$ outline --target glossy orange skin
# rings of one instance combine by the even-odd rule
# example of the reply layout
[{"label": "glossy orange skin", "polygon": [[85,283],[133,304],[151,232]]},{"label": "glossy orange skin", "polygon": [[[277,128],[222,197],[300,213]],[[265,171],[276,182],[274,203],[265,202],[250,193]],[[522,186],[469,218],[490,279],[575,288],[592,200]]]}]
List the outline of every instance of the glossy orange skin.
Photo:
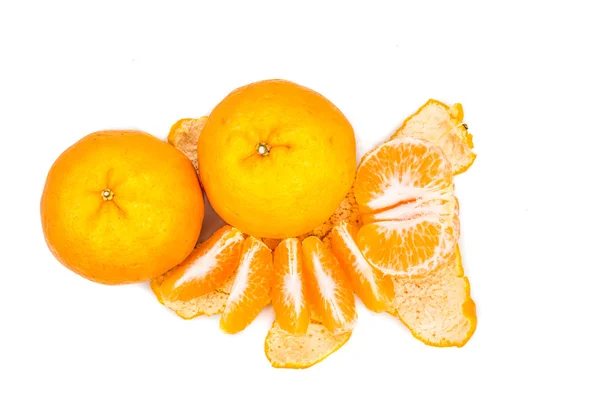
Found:
[{"label": "glossy orange skin", "polygon": [[[200,233],[204,212],[203,196],[194,167],[186,157],[170,145],[146,133],[137,131],[100,131],[88,135],[70,147],[59,156],[50,169],[42,194],[40,207],[42,227],[49,250],[61,263],[76,273],[90,280],[105,284],[121,284],[147,281],[164,273],[184,260],[193,249]],[[103,197],[104,190],[110,191],[110,200]]]},{"label": "glossy orange skin", "polygon": [[[237,89],[224,98],[211,112],[200,135],[198,145],[198,160],[201,179],[208,198],[216,211],[227,223],[250,235],[262,238],[281,239],[299,236],[322,224],[336,209],[352,185],[356,168],[356,146],[353,128],[341,111],[327,99],[315,91],[285,80],[268,80],[254,83]],[[268,145],[268,154],[260,154],[259,147],[262,143]]]}]

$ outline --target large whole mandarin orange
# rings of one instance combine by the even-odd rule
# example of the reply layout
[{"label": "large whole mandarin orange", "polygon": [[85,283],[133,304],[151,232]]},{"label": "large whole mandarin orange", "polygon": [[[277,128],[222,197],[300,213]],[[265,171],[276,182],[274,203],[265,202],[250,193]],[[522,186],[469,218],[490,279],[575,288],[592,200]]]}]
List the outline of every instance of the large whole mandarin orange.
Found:
[{"label": "large whole mandarin orange", "polygon": [[167,143],[143,132],[133,131],[103,131],[90,134],[73,145],[60,155],[49,171],[41,200],[41,219],[46,242],[53,255],[65,266],[89,280],[106,284],[121,284],[147,281],[164,273],[184,260],[194,248],[199,235],[204,214],[203,196],[195,170],[189,159]]},{"label": "large whole mandarin orange", "polygon": [[289,238],[304,234],[327,220],[343,199],[351,187],[356,170],[356,146],[353,128],[341,111],[325,97],[310,89],[285,80],[268,80],[253,83],[235,90],[228,95],[212,110],[200,135],[198,145],[198,161],[202,183],[211,204],[219,215],[228,223],[248,234],[262,238]]}]

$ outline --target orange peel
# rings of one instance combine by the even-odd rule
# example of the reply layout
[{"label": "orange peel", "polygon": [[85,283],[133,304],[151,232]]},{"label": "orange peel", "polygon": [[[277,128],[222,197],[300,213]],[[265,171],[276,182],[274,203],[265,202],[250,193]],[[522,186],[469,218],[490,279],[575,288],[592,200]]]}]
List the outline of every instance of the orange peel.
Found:
[{"label": "orange peel", "polygon": [[269,331],[266,337],[264,346],[265,354],[273,367],[278,368],[303,369],[313,366],[322,361],[342,347],[351,337],[352,332],[348,331],[337,335],[328,330],[324,325],[312,319],[308,326],[307,333],[299,335],[292,334],[284,330],[275,322]]},{"label": "orange peel", "polygon": [[464,113],[461,103],[447,105],[437,100],[430,99],[413,114],[409,116],[391,137],[390,140],[400,137],[410,137],[423,139],[431,142],[439,146],[451,162],[453,174],[457,175],[466,171],[474,162],[476,155],[472,150],[474,146],[472,136],[468,131],[468,126],[463,121]]},{"label": "orange peel", "polygon": [[463,347],[474,334],[477,325],[476,306],[470,295],[470,284],[468,279],[464,274],[461,255],[457,245],[453,258],[430,275],[420,278],[394,277],[395,295],[391,308],[388,312],[398,318],[410,331],[414,337],[428,345],[438,347]]},{"label": "orange peel", "polygon": [[181,119],[172,125],[167,139],[168,143],[175,147],[187,157],[190,159],[196,170],[198,173],[198,165],[197,146],[200,133],[206,122],[207,118],[206,116],[199,118],[187,118]]},{"label": "orange peel", "polygon": [[210,316],[220,314],[225,308],[229,294],[222,289],[218,289],[214,291],[190,300],[182,301],[169,301],[163,298],[160,293],[159,288],[164,279],[162,276],[151,281],[150,286],[158,301],[171,310],[180,317],[187,320],[200,316]]}]

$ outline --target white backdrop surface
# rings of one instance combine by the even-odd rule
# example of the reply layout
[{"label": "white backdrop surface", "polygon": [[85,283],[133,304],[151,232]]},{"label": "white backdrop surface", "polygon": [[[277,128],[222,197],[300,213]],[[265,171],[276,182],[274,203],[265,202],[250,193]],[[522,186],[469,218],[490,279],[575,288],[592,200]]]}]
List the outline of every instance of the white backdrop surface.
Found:
[{"label": "white backdrop surface", "polygon": [[[445,399],[543,398],[549,395],[574,399],[600,399],[598,380],[599,254],[599,80],[598,41],[600,30],[591,2],[355,2],[252,2],[10,1],[0,3],[0,310],[0,399],[18,399],[275,398],[279,399],[340,398]],[[461,213],[463,259],[480,320],[476,332],[466,347],[441,349],[424,346],[391,316],[370,313],[360,305],[358,326],[348,344],[322,363],[305,371],[273,370],[263,354],[263,341],[273,316],[268,309],[243,333],[229,337],[218,330],[218,317],[183,321],[157,303],[146,284],[112,287],[89,282],[61,266],[46,249],[40,225],[39,200],[48,168],[62,151],[87,133],[108,128],[136,128],[165,139],[171,125],[180,118],[205,116],[219,100],[235,87],[267,78],[285,78],[313,88],[332,100],[354,125],[360,155],[390,135],[399,124],[429,98],[462,103],[478,157],[469,172],[455,178]]]}]

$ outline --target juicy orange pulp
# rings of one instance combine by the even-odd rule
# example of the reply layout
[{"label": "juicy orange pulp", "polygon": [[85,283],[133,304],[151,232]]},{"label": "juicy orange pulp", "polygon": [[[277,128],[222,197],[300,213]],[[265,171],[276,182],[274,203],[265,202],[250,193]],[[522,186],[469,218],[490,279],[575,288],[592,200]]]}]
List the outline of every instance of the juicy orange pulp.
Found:
[{"label": "juicy orange pulp", "polygon": [[213,291],[222,285],[235,270],[238,265],[244,236],[241,231],[229,226],[224,226],[193,251],[184,262],[165,274],[163,282],[159,289],[161,296],[170,301],[181,301],[190,300]]},{"label": "juicy orange pulp", "polygon": [[440,148],[424,140],[409,138],[398,138],[387,142],[365,155],[358,169],[355,185],[355,196],[363,215],[364,224],[358,232],[356,241],[359,249],[368,262],[386,274],[415,276],[429,273],[439,265],[441,260],[450,255],[458,238],[459,229],[457,213],[458,203],[453,193],[452,170],[451,165]]},{"label": "juicy orange pulp", "polygon": [[272,303],[275,314],[275,319],[281,329],[291,333],[300,334],[306,333],[309,323],[309,308],[306,291],[305,269],[300,241],[295,238],[290,238],[282,241],[276,248],[274,252],[273,286],[272,297]]},{"label": "juicy orange pulp", "polygon": [[338,261],[330,250],[326,248],[322,241],[316,237],[312,236],[305,239],[302,243],[302,248],[304,259],[307,283],[309,304],[319,320],[332,332],[339,333],[351,330],[357,318],[354,295],[349,280]]},{"label": "juicy orange pulp", "polygon": [[355,239],[358,229],[343,221],[331,231],[333,253],[342,265],[351,280],[352,288],[367,308],[376,312],[382,312],[388,310],[394,297],[394,285],[391,277],[374,268],[363,256],[355,242]]},{"label": "juicy orange pulp", "polygon": [[270,292],[270,282],[272,270],[272,251],[258,239],[249,236],[244,241],[234,282],[224,310],[221,315],[220,328],[227,333],[237,333],[246,328],[258,315],[263,308],[268,304]]}]

